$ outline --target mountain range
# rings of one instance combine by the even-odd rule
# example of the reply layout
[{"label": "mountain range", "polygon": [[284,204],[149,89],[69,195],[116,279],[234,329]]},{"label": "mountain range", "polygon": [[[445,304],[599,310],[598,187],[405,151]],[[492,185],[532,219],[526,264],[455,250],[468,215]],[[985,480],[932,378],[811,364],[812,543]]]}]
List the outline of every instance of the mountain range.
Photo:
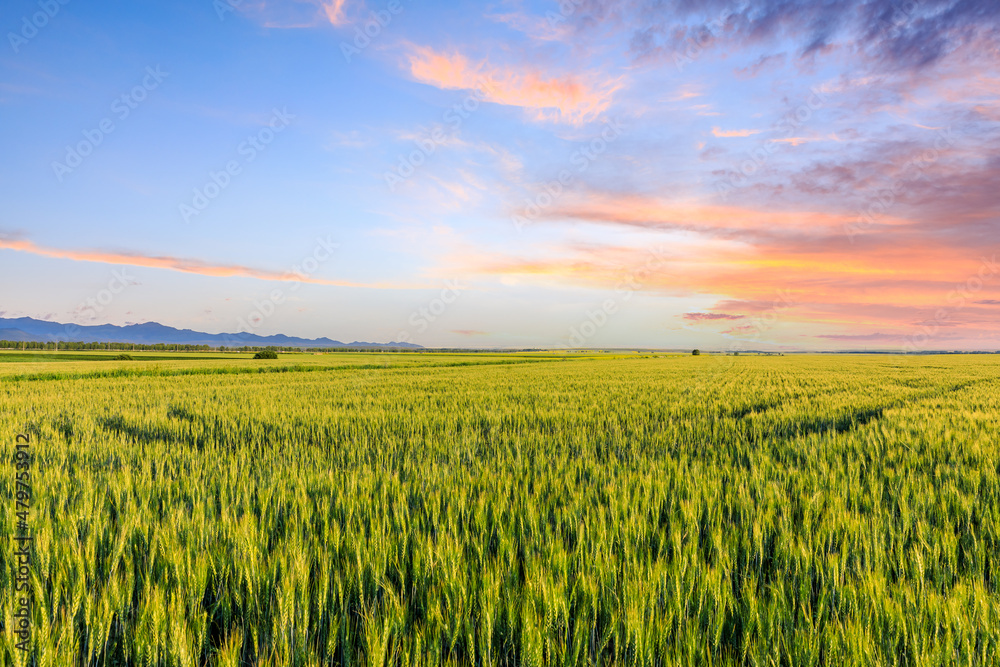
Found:
[{"label": "mountain range", "polygon": [[312,339],[289,336],[283,334],[264,336],[248,333],[229,333],[213,334],[185,329],[179,329],[154,322],[121,326],[108,324],[98,325],[81,325],[52,322],[27,317],[17,318],[0,318],[0,340],[23,342],[108,342],[150,345],[157,344],[201,345],[235,347],[249,346],[306,347],[331,347],[397,348],[418,349],[422,347],[411,343],[394,342],[384,343],[356,342],[345,343],[325,337]]}]

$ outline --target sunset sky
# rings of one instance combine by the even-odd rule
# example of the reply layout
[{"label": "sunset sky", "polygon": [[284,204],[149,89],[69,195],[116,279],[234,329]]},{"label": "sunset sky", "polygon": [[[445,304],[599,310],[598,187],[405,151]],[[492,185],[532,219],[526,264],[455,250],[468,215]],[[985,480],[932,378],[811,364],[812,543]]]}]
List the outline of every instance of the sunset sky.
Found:
[{"label": "sunset sky", "polygon": [[147,2],[7,1],[0,10],[0,152],[0,317],[28,316],[78,324],[157,322],[214,333],[235,331],[452,347],[628,347],[733,349],[999,349],[1000,330],[1000,2],[948,0],[843,2],[837,0],[695,1],[432,2],[428,0],[198,0]]}]

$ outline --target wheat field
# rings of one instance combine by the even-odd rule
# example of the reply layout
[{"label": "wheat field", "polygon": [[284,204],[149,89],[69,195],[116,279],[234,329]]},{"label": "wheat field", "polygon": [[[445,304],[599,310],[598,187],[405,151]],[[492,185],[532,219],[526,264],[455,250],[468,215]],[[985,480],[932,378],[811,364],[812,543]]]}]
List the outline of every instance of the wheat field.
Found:
[{"label": "wheat field", "polygon": [[[118,362],[97,355],[54,363],[51,356],[0,354],[0,426],[8,453],[1,462],[0,653],[4,665],[777,665],[996,665],[1000,660],[1000,357],[987,355],[730,357],[650,354],[343,354],[282,356],[276,361],[191,356]],[[20,432],[31,436],[31,638],[28,652],[15,647],[15,435]]]}]

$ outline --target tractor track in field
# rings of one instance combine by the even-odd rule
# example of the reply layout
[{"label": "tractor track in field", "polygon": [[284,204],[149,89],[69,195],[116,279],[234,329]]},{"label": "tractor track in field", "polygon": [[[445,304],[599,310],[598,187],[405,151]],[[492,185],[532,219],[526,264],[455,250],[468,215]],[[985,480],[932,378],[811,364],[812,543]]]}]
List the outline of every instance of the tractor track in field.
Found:
[{"label": "tractor track in field", "polygon": [[[840,434],[859,429],[881,418],[886,411],[920,401],[938,397],[963,390],[988,380],[984,379],[966,381],[917,393],[910,396],[892,401],[884,405],[866,407],[847,413],[828,418],[800,421],[781,428],[771,428],[760,434],[764,439],[803,436],[833,432]],[[759,414],[765,411],[741,410],[740,421],[752,414]],[[765,409],[771,409],[777,405],[770,405]]]}]

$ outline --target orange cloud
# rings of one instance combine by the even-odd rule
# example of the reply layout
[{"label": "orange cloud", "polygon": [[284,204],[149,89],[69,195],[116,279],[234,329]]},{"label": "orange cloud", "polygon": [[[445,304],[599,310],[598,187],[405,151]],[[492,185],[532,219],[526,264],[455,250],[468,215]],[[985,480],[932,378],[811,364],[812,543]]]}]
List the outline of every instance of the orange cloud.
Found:
[{"label": "orange cloud", "polygon": [[701,97],[705,94],[696,86],[688,85],[682,86],[675,96],[670,99],[673,101],[679,101]]},{"label": "orange cloud", "polygon": [[902,339],[930,329],[940,340],[991,338],[998,332],[994,302],[1000,303],[1000,271],[993,253],[965,243],[962,235],[927,237],[920,222],[894,218],[891,227],[873,228],[853,243],[841,225],[848,220],[838,214],[817,211],[779,212],[678,202],[650,197],[591,194],[561,208],[544,212],[547,217],[633,225],[650,230],[663,229],[663,249],[639,247],[578,244],[531,248],[532,257],[500,256],[494,250],[470,257],[463,269],[496,276],[503,282],[558,286],[570,285],[604,289],[640,289],[650,295],[676,297],[705,296],[724,299],[704,313],[688,313],[682,319],[706,327],[727,327],[729,336],[741,333],[731,320],[770,310],[775,299],[783,299],[780,318],[796,336],[858,335],[877,330]]},{"label": "orange cloud", "polygon": [[713,127],[712,134],[716,137],[724,138],[743,137],[747,137],[752,135],[759,134],[763,130],[749,129],[724,131],[717,127]]},{"label": "orange cloud", "polygon": [[390,289],[417,289],[413,284],[399,285],[387,283],[378,283],[370,284],[347,281],[336,281],[310,277],[304,274],[289,272],[279,272],[238,265],[228,265],[212,264],[195,259],[179,258],[167,256],[156,256],[128,253],[119,253],[96,250],[89,251],[67,250],[43,247],[29,241],[0,238],[0,250],[5,249],[46,257],[79,261],[160,269],[213,277],[247,277],[271,281],[304,283],[333,286]]},{"label": "orange cloud", "polygon": [[537,68],[529,66],[522,70],[493,66],[484,61],[472,62],[464,55],[457,53],[448,54],[438,52],[429,47],[415,47],[407,58],[411,76],[417,81],[443,89],[476,91],[482,100],[502,105],[520,107],[529,111],[535,119],[570,123],[577,125],[594,119],[610,106],[614,94],[620,87],[619,81],[607,82],[602,87],[576,76],[547,77]]},{"label": "orange cloud", "polygon": [[771,139],[772,142],[777,143],[787,143],[794,147],[804,144],[820,141],[841,141],[835,133],[824,137],[792,137]]},{"label": "orange cloud", "polygon": [[[566,196],[567,200],[542,212],[545,217],[551,219],[572,219],[653,228],[677,228],[706,231],[711,230],[807,231],[823,228],[843,230],[857,222],[856,216],[851,216],[809,211],[767,211],[724,205],[704,204],[696,201],[670,200],[642,195],[619,195],[599,193],[591,193],[573,198]],[[907,220],[886,215],[879,218],[878,225],[885,226],[908,224]]]},{"label": "orange cloud", "polygon": [[822,240],[811,246],[728,248],[710,246],[694,256],[681,253],[661,256],[653,262],[648,248],[607,248],[597,247],[551,250],[552,257],[538,259],[496,258],[491,265],[480,264],[479,271],[507,279],[520,277],[536,284],[571,285],[630,291],[636,289],[653,295],[681,297],[696,295],[723,297],[711,314],[684,315],[684,319],[707,325],[729,325],[742,314],[748,317],[769,310],[777,298],[783,302],[782,322],[799,325],[799,331],[837,332],[875,326],[909,335],[918,329],[922,322],[935,321],[958,331],[997,331],[995,308],[977,303],[1000,295],[1000,273],[988,274],[980,290],[962,300],[968,281],[979,275],[981,264],[978,257],[956,249],[946,252],[933,243],[887,251],[884,246],[861,255],[857,250],[823,250]]},{"label": "orange cloud", "polygon": [[704,321],[727,320],[735,320],[745,318],[745,315],[737,315],[726,313],[715,313],[693,312],[683,313],[683,318],[686,320],[698,322]]}]

